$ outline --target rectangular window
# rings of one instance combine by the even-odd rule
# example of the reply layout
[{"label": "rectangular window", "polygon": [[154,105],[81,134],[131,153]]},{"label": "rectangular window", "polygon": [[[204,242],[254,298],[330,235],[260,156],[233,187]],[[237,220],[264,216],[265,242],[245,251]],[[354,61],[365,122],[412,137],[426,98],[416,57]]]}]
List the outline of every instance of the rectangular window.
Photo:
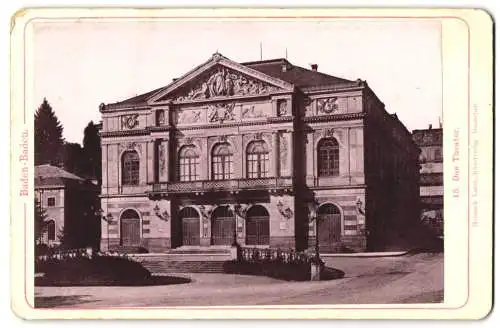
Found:
[{"label": "rectangular window", "polygon": [[47,202],[47,206],[52,207],[56,206],[55,205],[55,197],[48,197]]}]

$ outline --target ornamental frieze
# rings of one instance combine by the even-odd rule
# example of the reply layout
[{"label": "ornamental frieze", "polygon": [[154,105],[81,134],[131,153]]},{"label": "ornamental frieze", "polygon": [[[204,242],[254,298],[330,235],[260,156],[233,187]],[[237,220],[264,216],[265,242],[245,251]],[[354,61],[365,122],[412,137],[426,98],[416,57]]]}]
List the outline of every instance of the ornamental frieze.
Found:
[{"label": "ornamental frieze", "polygon": [[202,117],[202,110],[198,109],[199,110],[186,110],[178,111],[177,114],[177,124],[188,124],[199,123],[204,121]]},{"label": "ornamental frieze", "polygon": [[136,127],[139,124],[138,119],[139,114],[132,114],[130,115],[125,115],[121,116],[121,129],[132,129]]},{"label": "ornamental frieze", "polygon": [[271,86],[260,81],[250,78],[226,68],[219,68],[209,76],[206,80],[199,82],[197,86],[188,91],[187,95],[181,96],[175,99],[175,101],[179,102],[215,98],[213,97],[234,96],[258,95],[271,93],[277,91],[278,87]]},{"label": "ornamental frieze", "polygon": [[257,106],[254,105],[250,106],[242,106],[241,117],[244,119],[258,118],[265,117],[265,115],[264,111],[261,106]]}]

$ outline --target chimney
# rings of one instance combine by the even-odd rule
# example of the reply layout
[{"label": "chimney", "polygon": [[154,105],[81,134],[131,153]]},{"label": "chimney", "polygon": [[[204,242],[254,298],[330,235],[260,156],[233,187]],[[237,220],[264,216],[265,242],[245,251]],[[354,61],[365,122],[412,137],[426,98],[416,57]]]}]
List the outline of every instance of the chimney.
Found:
[{"label": "chimney", "polygon": [[432,128],[432,124],[429,124],[428,129],[431,130]]},{"label": "chimney", "polygon": [[318,65],[316,64],[312,64],[310,65],[311,67],[312,72],[313,71],[317,71],[318,67]]},{"label": "chimney", "polygon": [[282,64],[282,72],[284,72],[288,71],[288,65],[286,61],[283,61]]},{"label": "chimney", "polygon": [[178,80],[178,78],[173,78],[172,81],[174,82]]}]

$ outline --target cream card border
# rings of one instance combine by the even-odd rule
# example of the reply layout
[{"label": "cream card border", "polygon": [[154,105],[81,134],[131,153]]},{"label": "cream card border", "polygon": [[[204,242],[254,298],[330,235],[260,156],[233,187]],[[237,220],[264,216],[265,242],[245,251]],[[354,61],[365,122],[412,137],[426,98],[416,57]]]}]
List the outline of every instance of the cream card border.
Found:
[{"label": "cream card border", "polygon": [[[492,129],[493,125],[492,98],[492,19],[485,11],[470,9],[235,9],[43,9],[22,9],[13,16],[11,24],[11,244],[11,286],[12,308],[17,315],[26,318],[119,318],[123,319],[182,318],[337,318],[373,319],[462,318],[481,318],[488,314],[492,305]],[[32,42],[32,22],[63,20],[92,19],[102,21],[163,19],[204,20],[229,20],[237,19],[298,20],[336,19],[379,20],[383,19],[398,20],[429,19],[442,21],[442,44],[444,127],[445,251],[445,302],[440,304],[380,304],[279,306],[185,307],[91,310],[33,309],[33,248],[29,243],[33,238],[32,220],[33,196],[33,128],[32,111],[24,106],[33,95]],[[19,195],[27,178],[28,197]],[[29,151],[27,158],[23,157],[25,151]]]}]

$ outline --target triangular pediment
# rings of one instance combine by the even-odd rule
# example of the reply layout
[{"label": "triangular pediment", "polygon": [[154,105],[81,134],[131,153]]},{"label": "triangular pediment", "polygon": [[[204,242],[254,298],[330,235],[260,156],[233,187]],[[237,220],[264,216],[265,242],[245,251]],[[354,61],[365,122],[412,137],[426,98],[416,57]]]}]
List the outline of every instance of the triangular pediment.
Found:
[{"label": "triangular pediment", "polygon": [[151,97],[148,102],[153,104],[167,102],[185,102],[207,100],[224,98],[266,95],[283,92],[289,92],[293,91],[294,86],[287,82],[275,78],[232,61],[220,55],[216,54],[207,62],[191,71]]}]

